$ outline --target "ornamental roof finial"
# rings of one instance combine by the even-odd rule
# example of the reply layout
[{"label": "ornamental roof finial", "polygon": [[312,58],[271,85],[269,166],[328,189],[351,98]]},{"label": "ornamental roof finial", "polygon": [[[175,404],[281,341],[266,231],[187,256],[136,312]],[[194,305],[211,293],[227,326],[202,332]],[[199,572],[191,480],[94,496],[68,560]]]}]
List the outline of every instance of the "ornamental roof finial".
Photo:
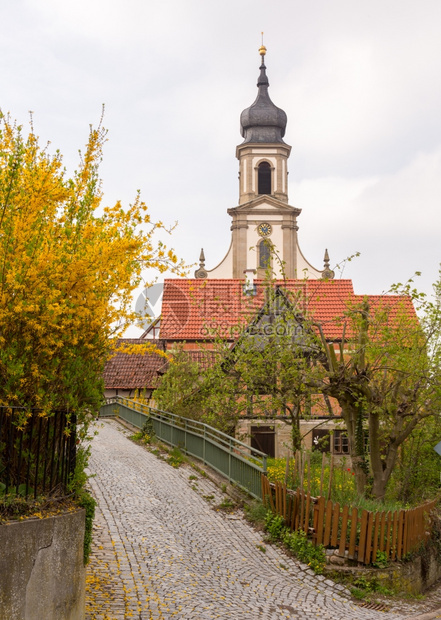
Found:
[{"label": "ornamental roof finial", "polygon": [[199,268],[195,271],[194,276],[195,274],[195,278],[199,278],[203,279],[207,278],[207,272],[205,269],[205,257],[204,252],[202,247],[199,259],[200,263]]},{"label": "ornamental roof finial", "polygon": [[328,251],[329,250],[325,249],[324,262],[324,269],[322,272],[322,278],[324,279],[328,279],[332,280],[333,279],[335,275],[334,271],[330,269],[330,261]]},{"label": "ornamental roof finial", "polygon": [[266,53],[267,50],[263,43],[263,38],[264,32],[262,31],[261,33],[262,37],[261,46],[259,49],[259,53],[262,57],[262,64],[264,61],[264,57]]}]

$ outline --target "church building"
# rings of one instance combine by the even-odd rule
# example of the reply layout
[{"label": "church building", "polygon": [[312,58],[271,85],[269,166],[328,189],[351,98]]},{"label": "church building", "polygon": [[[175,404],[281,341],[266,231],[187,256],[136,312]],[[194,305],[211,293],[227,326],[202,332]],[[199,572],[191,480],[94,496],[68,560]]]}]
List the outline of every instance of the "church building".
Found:
[{"label": "church building", "polygon": [[260,73],[257,84],[258,92],[255,102],[241,113],[240,124],[243,141],[236,149],[236,156],[239,161],[239,205],[227,210],[231,218],[231,244],[226,256],[218,265],[208,271],[205,267],[205,257],[202,249],[200,259],[200,265],[194,274],[197,279],[234,279],[247,277],[248,279],[263,278],[269,266],[276,277],[291,279],[303,279],[332,278],[334,274],[329,269],[329,257],[325,254],[325,270],[320,270],[312,266],[303,255],[299,247],[297,219],[302,210],[288,204],[288,164],[291,148],[284,140],[287,121],[286,113],[272,102],[268,93],[269,85],[265,63],[266,48],[262,45],[259,51],[261,58]]},{"label": "church building", "polygon": [[[240,123],[243,140],[236,149],[236,156],[239,161],[239,205],[228,209],[231,220],[231,242],[227,254],[217,266],[207,270],[203,249],[193,278],[165,279],[162,299],[161,316],[152,323],[138,341],[155,338],[163,351],[173,353],[177,346],[185,349],[200,366],[207,357],[204,353],[214,350],[214,343],[219,336],[233,347],[238,338],[264,309],[266,302],[267,273],[271,273],[271,286],[280,287],[296,300],[296,312],[319,324],[327,341],[337,348],[348,336],[344,318],[349,304],[356,305],[368,298],[371,307],[388,308],[392,313],[399,307],[415,317],[415,311],[409,298],[396,295],[355,295],[351,280],[335,279],[326,249],[323,269],[316,268],[307,261],[299,247],[297,219],[302,211],[288,203],[288,164],[291,148],[284,140],[287,121],[286,113],[271,101],[268,93],[269,85],[265,63],[266,48],[262,45],[259,51],[261,60],[257,97],[253,104],[241,113]],[[237,433],[259,449],[265,441],[265,451],[272,456],[283,456],[290,441],[290,427],[282,411],[277,416],[267,419],[257,415],[244,415],[237,425]],[[145,374],[145,388],[152,392],[165,369],[160,360],[131,360],[129,356],[119,355],[107,369],[108,389],[119,393],[135,388],[142,391]],[[303,420],[301,429],[306,448],[311,448],[334,428],[331,452],[345,456],[349,451],[344,432],[336,429],[332,418],[339,415],[339,408],[321,399],[311,411],[311,418]]]}]

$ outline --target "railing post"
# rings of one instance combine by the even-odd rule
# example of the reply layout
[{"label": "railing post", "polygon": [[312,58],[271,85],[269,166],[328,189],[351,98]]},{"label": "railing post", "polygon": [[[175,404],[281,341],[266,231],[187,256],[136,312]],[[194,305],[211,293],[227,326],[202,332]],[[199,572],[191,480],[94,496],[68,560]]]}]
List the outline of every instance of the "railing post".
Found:
[{"label": "railing post", "polygon": [[231,466],[232,448],[232,442],[230,437],[229,444],[229,452],[228,471],[228,476],[230,483],[232,479],[231,472]]},{"label": "railing post", "polygon": [[206,463],[206,428],[204,423],[203,430],[204,430],[203,437],[203,461],[205,465]]}]

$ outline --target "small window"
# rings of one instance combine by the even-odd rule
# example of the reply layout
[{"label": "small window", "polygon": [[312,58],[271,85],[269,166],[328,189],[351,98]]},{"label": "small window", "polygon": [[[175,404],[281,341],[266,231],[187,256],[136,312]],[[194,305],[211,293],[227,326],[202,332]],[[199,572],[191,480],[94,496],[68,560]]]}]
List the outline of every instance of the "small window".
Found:
[{"label": "small window", "polygon": [[258,250],[258,267],[262,269],[269,269],[271,262],[271,243],[267,240],[263,240],[259,243]]},{"label": "small window", "polygon": [[333,453],[336,454],[345,454],[343,455],[349,454],[349,441],[346,432],[339,430],[335,430],[333,434]]},{"label": "small window", "polygon": [[258,168],[258,195],[265,194],[271,195],[271,165],[267,162],[262,162]]}]

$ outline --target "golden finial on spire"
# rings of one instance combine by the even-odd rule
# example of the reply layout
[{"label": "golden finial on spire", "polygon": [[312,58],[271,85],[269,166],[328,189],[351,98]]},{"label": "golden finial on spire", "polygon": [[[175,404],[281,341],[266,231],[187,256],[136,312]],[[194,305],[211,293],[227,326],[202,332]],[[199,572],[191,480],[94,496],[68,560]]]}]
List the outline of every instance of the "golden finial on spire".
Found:
[{"label": "golden finial on spire", "polygon": [[261,32],[262,38],[262,43],[260,48],[259,49],[259,53],[263,58],[265,55],[267,50],[263,43],[263,38],[264,32]]}]

